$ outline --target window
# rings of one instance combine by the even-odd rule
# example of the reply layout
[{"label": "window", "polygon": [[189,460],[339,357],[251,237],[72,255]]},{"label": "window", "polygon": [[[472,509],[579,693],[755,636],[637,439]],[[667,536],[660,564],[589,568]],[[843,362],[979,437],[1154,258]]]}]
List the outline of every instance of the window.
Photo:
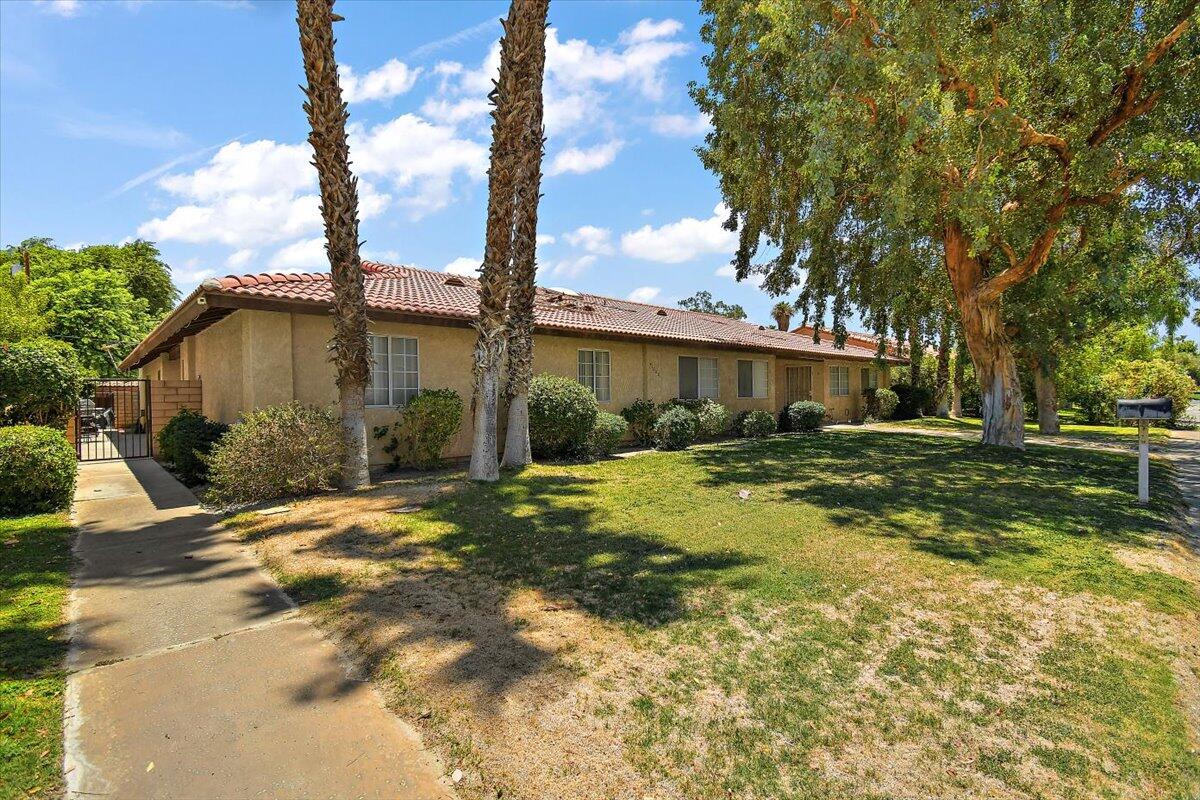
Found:
[{"label": "window", "polygon": [[703,397],[712,398],[718,398],[718,371],[717,360],[713,358],[679,357],[679,397],[683,399],[695,399]]},{"label": "window", "polygon": [[863,390],[874,389],[878,389],[878,370],[870,368],[863,368],[861,371],[861,381]]},{"label": "window", "polygon": [[738,360],[738,398],[766,398],[768,394],[767,379],[767,362],[755,360]]},{"label": "window", "polygon": [[831,366],[829,371],[830,377],[830,396],[849,396],[849,367],[841,366]]},{"label": "window", "polygon": [[609,351],[597,350],[578,350],[578,379],[580,383],[592,390],[598,402],[609,402],[611,398],[611,367]]},{"label": "window", "polygon": [[403,406],[419,392],[418,340],[414,338],[378,336],[371,336],[373,364],[370,381],[366,390],[366,404],[370,406]]}]

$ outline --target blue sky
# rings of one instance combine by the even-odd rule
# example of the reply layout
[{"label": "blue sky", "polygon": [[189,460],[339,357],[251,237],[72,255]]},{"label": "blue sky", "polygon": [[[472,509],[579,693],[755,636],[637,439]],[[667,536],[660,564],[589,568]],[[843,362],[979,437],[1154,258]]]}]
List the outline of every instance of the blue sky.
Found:
[{"label": "blue sky", "polygon": [[[300,84],[303,78],[292,3],[231,0],[164,2],[0,2],[0,243],[8,245],[30,236],[50,236],[61,245],[115,242],[138,236],[157,241],[184,293],[206,277],[236,272],[326,270]],[[546,87],[548,139],[539,230],[540,283],[671,305],[700,289],[744,306],[755,321],[768,322],[772,299],[752,284],[737,284],[727,268],[735,237],[720,227],[718,182],[701,167],[694,151],[706,128],[687,94],[688,81],[703,79],[698,7],[692,2],[556,2],[551,3]],[[482,254],[489,136],[486,95],[499,56],[495,44],[507,2],[359,2],[341,1],[337,52],[350,109],[352,158],[359,177],[365,257],[438,269],[472,270]]]}]

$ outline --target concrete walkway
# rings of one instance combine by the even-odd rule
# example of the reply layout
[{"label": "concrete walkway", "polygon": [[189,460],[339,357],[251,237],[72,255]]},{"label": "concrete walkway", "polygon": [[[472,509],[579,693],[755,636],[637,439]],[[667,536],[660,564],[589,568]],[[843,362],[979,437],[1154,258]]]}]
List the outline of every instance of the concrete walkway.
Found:
[{"label": "concrete walkway", "polygon": [[80,560],[71,601],[72,638],[65,715],[65,776],[68,798],[450,798],[435,760],[422,749],[415,732],[387,711],[370,685],[350,678],[333,645],[298,615],[291,601],[211,515],[203,512],[190,492],[150,459],[81,464],[74,512],[80,532],[75,550]]}]

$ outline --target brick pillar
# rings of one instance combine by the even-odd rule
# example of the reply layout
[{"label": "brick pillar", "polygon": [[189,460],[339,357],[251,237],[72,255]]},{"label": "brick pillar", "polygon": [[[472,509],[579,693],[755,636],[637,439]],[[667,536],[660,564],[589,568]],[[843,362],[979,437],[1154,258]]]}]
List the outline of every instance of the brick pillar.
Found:
[{"label": "brick pillar", "polygon": [[150,429],[151,454],[156,454],[157,446],[157,434],[168,421],[181,409],[187,408],[202,411],[202,384],[200,380],[177,380],[150,380],[149,384],[151,420]]}]

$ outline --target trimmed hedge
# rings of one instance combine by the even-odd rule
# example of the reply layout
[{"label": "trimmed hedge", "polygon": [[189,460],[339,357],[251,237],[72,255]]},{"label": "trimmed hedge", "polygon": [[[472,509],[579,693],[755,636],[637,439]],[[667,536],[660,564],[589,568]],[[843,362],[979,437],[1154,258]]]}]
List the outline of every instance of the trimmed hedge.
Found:
[{"label": "trimmed hedge", "polygon": [[798,432],[807,432],[819,430],[824,420],[826,413],[826,408],[822,403],[811,401],[799,401],[787,406],[788,430]]},{"label": "trimmed hedge", "polygon": [[685,408],[697,417],[698,430],[697,434],[698,438],[715,438],[727,432],[732,420],[732,414],[724,405],[710,398],[686,399],[676,398],[666,402],[663,406],[663,410],[675,406]]},{"label": "trimmed hedge", "polygon": [[68,507],[74,492],[77,464],[75,451],[62,431],[42,426],[19,425],[0,428],[0,515],[11,516],[56,511]]},{"label": "trimmed hedge", "polygon": [[376,426],[373,432],[376,439],[391,437],[382,450],[392,456],[390,468],[409,467],[420,469],[431,469],[440,463],[442,452],[461,426],[464,405],[460,395],[451,388],[423,390],[405,406],[399,409],[398,421],[386,426]]},{"label": "trimmed hedge", "polygon": [[635,441],[641,444],[648,445],[654,443],[654,427],[660,413],[660,408],[653,401],[639,398],[621,411],[621,415],[629,425],[629,429]]},{"label": "trimmed hedge", "polygon": [[654,430],[656,447],[661,450],[683,450],[696,440],[698,429],[698,421],[696,415],[681,406],[673,406],[662,413],[656,421]]},{"label": "trimmed hedge", "polygon": [[530,441],[532,454],[541,457],[567,457],[587,454],[589,439],[599,411],[594,394],[575,379],[549,374],[541,374],[531,380],[528,395]]},{"label": "trimmed hedge", "polygon": [[739,434],[744,437],[751,438],[764,438],[775,433],[777,429],[776,419],[772,413],[762,410],[745,411],[740,417]]},{"label": "trimmed hedge", "polygon": [[198,410],[184,408],[175,414],[158,433],[159,456],[171,465],[182,482],[191,487],[207,480],[208,470],[207,457],[216,443],[228,429],[227,425],[207,419]]},{"label": "trimmed hedge", "polygon": [[42,425],[65,428],[82,390],[82,372],[74,350],[64,342],[45,338],[12,343],[0,343],[0,421],[9,425]]},{"label": "trimmed hedge", "polygon": [[281,497],[311,494],[335,488],[340,474],[344,451],[340,419],[330,410],[293,402],[247,412],[239,422],[235,423],[214,447],[209,457],[209,477],[212,499],[221,503],[249,503]]},{"label": "trimmed hedge", "polygon": [[622,416],[602,411],[598,414],[589,438],[589,452],[596,456],[607,456],[613,452],[627,433],[629,426],[626,420]]}]

